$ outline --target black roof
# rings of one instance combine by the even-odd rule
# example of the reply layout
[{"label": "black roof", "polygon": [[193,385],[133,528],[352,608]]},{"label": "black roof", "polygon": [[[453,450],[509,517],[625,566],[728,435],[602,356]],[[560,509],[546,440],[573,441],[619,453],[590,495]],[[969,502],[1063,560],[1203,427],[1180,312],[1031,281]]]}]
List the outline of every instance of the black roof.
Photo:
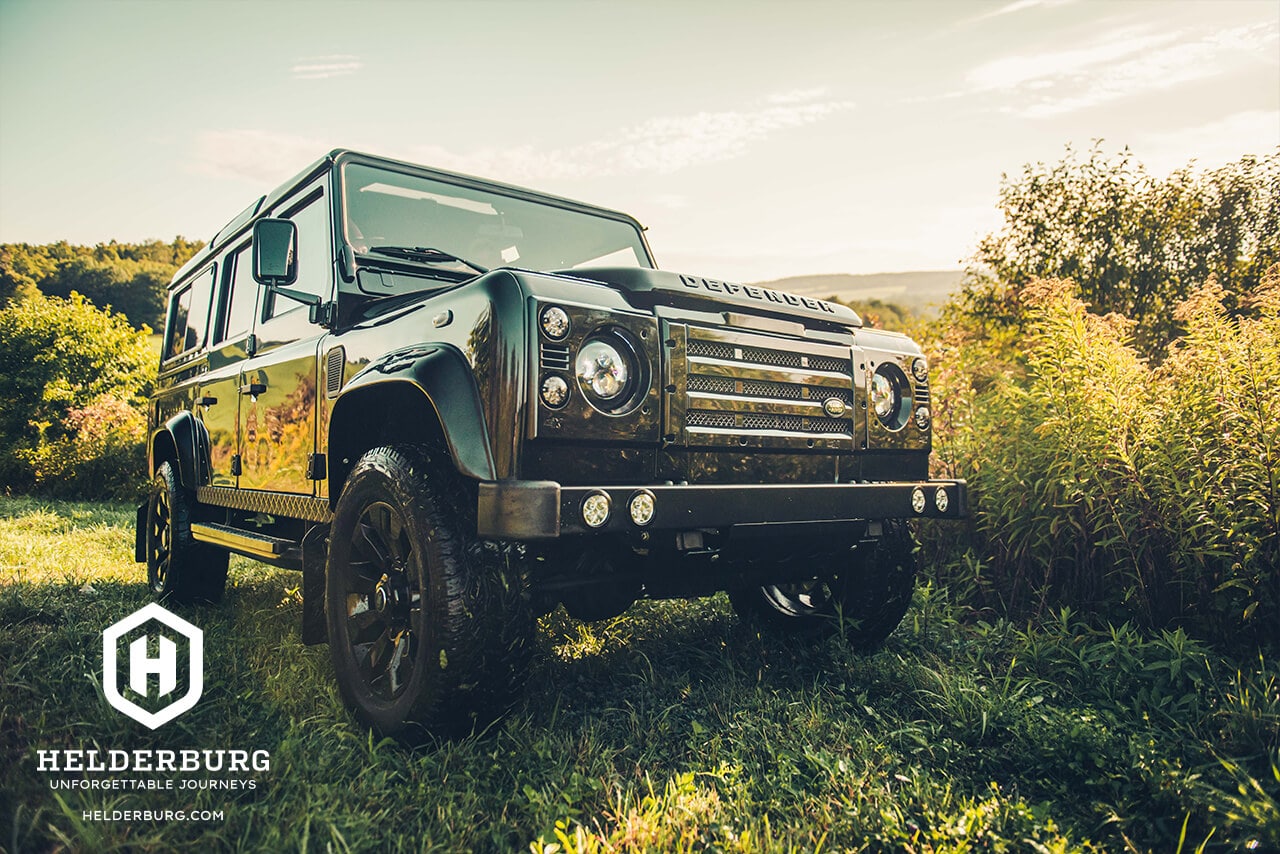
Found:
[{"label": "black roof", "polygon": [[535,202],[547,203],[583,212],[623,220],[644,231],[643,226],[631,216],[621,212],[518,186],[461,173],[447,171],[343,148],[335,148],[266,195],[259,197],[219,230],[200,252],[191,258],[174,276],[173,284],[182,279],[190,272],[202,266],[228,243],[243,233],[256,218],[270,214],[277,204],[301,186],[336,165],[348,162],[355,162],[483,190],[488,190]]}]

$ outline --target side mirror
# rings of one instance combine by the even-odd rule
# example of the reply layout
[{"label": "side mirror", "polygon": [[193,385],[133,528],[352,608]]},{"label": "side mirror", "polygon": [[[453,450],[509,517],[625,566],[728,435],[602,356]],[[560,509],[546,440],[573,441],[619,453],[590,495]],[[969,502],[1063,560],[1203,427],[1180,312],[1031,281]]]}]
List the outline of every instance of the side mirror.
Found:
[{"label": "side mirror", "polygon": [[253,278],[260,284],[270,287],[283,287],[293,284],[297,277],[296,247],[297,243],[296,225],[290,220],[275,218],[265,218],[257,221],[253,229]]}]

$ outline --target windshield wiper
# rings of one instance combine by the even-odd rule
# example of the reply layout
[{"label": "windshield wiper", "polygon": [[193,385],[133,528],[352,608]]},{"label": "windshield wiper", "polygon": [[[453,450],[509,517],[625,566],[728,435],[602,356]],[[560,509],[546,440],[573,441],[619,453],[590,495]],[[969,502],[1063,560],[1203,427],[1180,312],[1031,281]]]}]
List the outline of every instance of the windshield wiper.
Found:
[{"label": "windshield wiper", "polygon": [[369,252],[428,263],[460,263],[482,274],[489,272],[489,268],[477,264],[439,249],[428,247],[384,246],[370,247]]}]

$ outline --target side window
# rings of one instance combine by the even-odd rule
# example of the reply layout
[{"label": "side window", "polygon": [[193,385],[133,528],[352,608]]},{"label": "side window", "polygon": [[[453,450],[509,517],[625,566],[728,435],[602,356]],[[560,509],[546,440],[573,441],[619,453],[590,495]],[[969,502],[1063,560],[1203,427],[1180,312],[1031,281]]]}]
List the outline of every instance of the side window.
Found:
[{"label": "side window", "polygon": [[164,350],[164,359],[169,360],[179,355],[184,351],[186,333],[192,290],[191,286],[187,286],[177,293],[171,300]]},{"label": "side window", "polygon": [[[297,259],[298,274],[294,289],[317,295],[326,300],[330,297],[330,282],[333,260],[330,236],[330,214],[323,191],[312,195],[303,205],[285,214],[285,218],[291,219],[296,225],[298,234]],[[263,309],[263,320],[300,308],[301,304],[295,301],[270,295]]]},{"label": "side window", "polygon": [[217,341],[225,341],[238,337],[248,332],[251,328],[255,306],[260,288],[254,280],[252,274],[252,258],[249,244],[245,244],[231,256],[224,292],[221,329]]},{"label": "side window", "polygon": [[190,309],[185,338],[184,350],[190,350],[202,347],[205,343],[215,280],[215,268],[211,266],[193,281]]},{"label": "side window", "polygon": [[166,332],[164,354],[166,360],[199,348],[204,345],[215,274],[212,266],[200,274],[187,286],[176,293],[171,303]]}]

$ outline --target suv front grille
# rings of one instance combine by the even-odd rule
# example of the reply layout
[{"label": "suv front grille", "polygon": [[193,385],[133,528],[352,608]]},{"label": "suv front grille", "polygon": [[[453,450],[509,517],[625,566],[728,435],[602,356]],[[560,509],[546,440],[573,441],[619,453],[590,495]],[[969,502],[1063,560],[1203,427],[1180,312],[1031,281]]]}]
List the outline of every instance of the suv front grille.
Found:
[{"label": "suv front grille", "polygon": [[669,411],[667,434],[680,435],[686,445],[706,447],[747,446],[849,448],[857,428],[850,347],[732,329],[672,325],[670,337],[674,347],[669,380],[674,401]]}]

